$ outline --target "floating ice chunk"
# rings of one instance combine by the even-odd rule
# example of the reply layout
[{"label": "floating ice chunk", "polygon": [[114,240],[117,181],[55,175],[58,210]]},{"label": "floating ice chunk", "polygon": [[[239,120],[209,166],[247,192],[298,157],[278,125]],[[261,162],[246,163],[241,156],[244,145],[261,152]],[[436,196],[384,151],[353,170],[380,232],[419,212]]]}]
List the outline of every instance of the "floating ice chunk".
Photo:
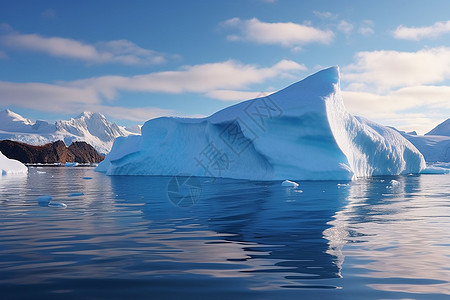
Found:
[{"label": "floating ice chunk", "polygon": [[283,181],[281,185],[287,187],[294,187],[294,188],[299,186],[299,184],[295,182],[288,180],[284,180],[286,181]]},{"label": "floating ice chunk", "polygon": [[67,167],[74,167],[79,165],[79,163],[75,162],[66,162],[65,165]]},{"label": "floating ice chunk", "polygon": [[47,195],[43,196],[41,196],[37,198],[38,204],[40,206],[47,207],[52,199],[52,197]]},{"label": "floating ice chunk", "polygon": [[64,203],[60,202],[52,202],[52,196],[47,195],[43,195],[45,196],[41,196],[37,198],[39,206],[45,207],[60,208],[65,208],[68,206]]},{"label": "floating ice chunk", "polygon": [[338,189],[339,188],[343,187],[347,187],[350,185],[348,184],[339,184],[341,183],[337,184]]},{"label": "floating ice chunk", "polygon": [[395,189],[399,187],[400,187],[401,183],[399,181],[395,180],[392,180],[390,181],[388,186],[386,186],[386,188],[391,189]]},{"label": "floating ice chunk", "polygon": [[67,208],[67,205],[65,203],[59,202],[50,202],[48,205],[48,207],[57,208],[63,208],[63,209]]},{"label": "floating ice chunk", "polygon": [[450,172],[450,163],[435,163],[428,165],[423,171],[422,169],[421,174],[449,174]]},{"label": "floating ice chunk", "polygon": [[396,180],[391,180],[390,183],[392,187],[396,187],[400,186],[400,182]]},{"label": "floating ice chunk", "polygon": [[4,154],[0,152],[0,171],[1,175],[12,174],[27,174],[28,170],[27,166],[24,165],[24,164],[17,160],[7,158]]},{"label": "floating ice chunk", "polygon": [[37,199],[39,203],[46,203],[48,204],[52,199],[52,197],[47,195],[43,196],[38,197],[38,199]]},{"label": "floating ice chunk", "polygon": [[84,195],[84,193],[80,192],[76,192],[71,194],[70,193],[69,197],[75,197]]}]

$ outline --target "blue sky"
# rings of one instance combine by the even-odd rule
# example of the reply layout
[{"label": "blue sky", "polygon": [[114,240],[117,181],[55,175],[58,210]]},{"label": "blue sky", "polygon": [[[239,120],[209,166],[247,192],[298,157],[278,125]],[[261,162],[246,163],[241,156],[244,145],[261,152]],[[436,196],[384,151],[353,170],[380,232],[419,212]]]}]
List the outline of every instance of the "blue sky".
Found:
[{"label": "blue sky", "polygon": [[293,1],[287,0],[191,1],[27,1],[3,1],[0,11],[0,108],[9,108],[29,118],[52,120],[73,117],[85,110],[102,112],[120,125],[140,124],[149,119],[164,115],[187,116],[205,116],[234,103],[278,90],[322,68],[339,64],[344,101],[348,110],[383,124],[424,133],[450,116],[450,1]]}]

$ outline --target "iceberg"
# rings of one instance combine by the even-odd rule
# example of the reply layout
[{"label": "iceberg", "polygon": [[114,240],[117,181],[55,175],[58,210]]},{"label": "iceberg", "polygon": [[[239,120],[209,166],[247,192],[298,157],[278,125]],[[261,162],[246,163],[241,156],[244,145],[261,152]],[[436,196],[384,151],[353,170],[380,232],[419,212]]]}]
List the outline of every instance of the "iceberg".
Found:
[{"label": "iceberg", "polygon": [[136,136],[120,137],[116,139],[110,152],[96,170],[111,175],[157,175],[174,176],[179,174],[217,178],[230,178],[254,180],[283,180],[287,178],[294,180],[350,180],[361,177],[418,173],[425,168],[425,162],[421,153],[397,131],[350,114],[345,109],[340,89],[340,79],[339,68],[335,66],[318,72],[271,95],[242,102],[219,111],[207,118],[186,118],[162,117],[147,121],[141,129],[142,135]]},{"label": "iceberg", "polygon": [[28,168],[22,163],[16,160],[10,159],[8,158],[0,152],[0,168],[2,175],[11,174],[27,174],[28,172]]}]

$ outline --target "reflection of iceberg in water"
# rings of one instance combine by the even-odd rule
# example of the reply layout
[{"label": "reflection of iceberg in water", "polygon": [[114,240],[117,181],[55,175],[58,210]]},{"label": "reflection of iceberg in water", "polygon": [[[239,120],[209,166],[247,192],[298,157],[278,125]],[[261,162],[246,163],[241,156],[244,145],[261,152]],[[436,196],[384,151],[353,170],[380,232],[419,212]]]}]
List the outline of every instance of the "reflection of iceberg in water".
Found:
[{"label": "reflection of iceberg in water", "polygon": [[[259,289],[263,277],[266,281],[264,287],[274,286],[297,287],[337,288],[334,279],[341,277],[339,259],[329,251],[329,242],[323,235],[332,217],[341,207],[348,194],[347,189],[340,189],[336,182],[304,182],[301,187],[303,192],[290,188],[281,187],[279,182],[254,182],[222,179],[218,179],[212,184],[202,178],[202,196],[195,205],[183,208],[175,207],[169,199],[165,190],[161,188],[169,185],[170,177],[111,177],[112,188],[118,200],[131,204],[140,205],[145,219],[149,222],[146,237],[152,239],[157,245],[158,253],[182,272],[220,277],[245,277],[249,280],[257,276]],[[158,273],[173,273],[173,269],[169,269],[149,263],[147,267],[142,266],[147,274]]]},{"label": "reflection of iceberg in water", "polygon": [[450,258],[448,254],[448,246],[450,241],[443,231],[449,220],[448,195],[435,192],[443,189],[437,187],[444,182],[438,182],[449,178],[428,176],[408,176],[396,178],[398,184],[386,178],[360,180],[351,183],[349,191],[348,204],[341,210],[336,213],[335,220],[331,221],[332,228],[325,230],[324,234],[330,241],[330,254],[338,258],[342,262],[345,255],[347,262],[344,269],[359,269],[360,277],[365,278],[365,284],[375,290],[389,292],[421,294],[450,294],[450,285],[448,279],[448,269],[441,266],[450,266]]}]

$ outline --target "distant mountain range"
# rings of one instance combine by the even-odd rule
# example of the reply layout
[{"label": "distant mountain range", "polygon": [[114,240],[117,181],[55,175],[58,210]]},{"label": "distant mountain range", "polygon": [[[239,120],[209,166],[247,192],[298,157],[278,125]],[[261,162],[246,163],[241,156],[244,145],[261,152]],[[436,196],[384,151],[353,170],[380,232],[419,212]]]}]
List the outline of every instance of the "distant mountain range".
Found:
[{"label": "distant mountain range", "polygon": [[425,136],[419,136],[413,133],[399,132],[407,139],[422,153],[424,157],[427,162],[450,162],[450,118],[449,118],[424,135]]},{"label": "distant mountain range", "polygon": [[114,139],[120,136],[126,136],[140,133],[139,127],[127,128],[118,125],[107,120],[105,116],[99,113],[84,112],[76,117],[69,120],[59,120],[54,123],[50,123],[42,120],[33,121],[18,114],[8,109],[0,111],[0,140],[8,139],[21,142],[32,145],[41,145],[61,140],[68,146],[75,141],[84,141],[91,145],[101,154],[107,154],[111,149]]},{"label": "distant mountain range", "polygon": [[450,136],[450,118],[446,120],[438,125],[433,129],[429,132],[424,135],[446,136]]}]

